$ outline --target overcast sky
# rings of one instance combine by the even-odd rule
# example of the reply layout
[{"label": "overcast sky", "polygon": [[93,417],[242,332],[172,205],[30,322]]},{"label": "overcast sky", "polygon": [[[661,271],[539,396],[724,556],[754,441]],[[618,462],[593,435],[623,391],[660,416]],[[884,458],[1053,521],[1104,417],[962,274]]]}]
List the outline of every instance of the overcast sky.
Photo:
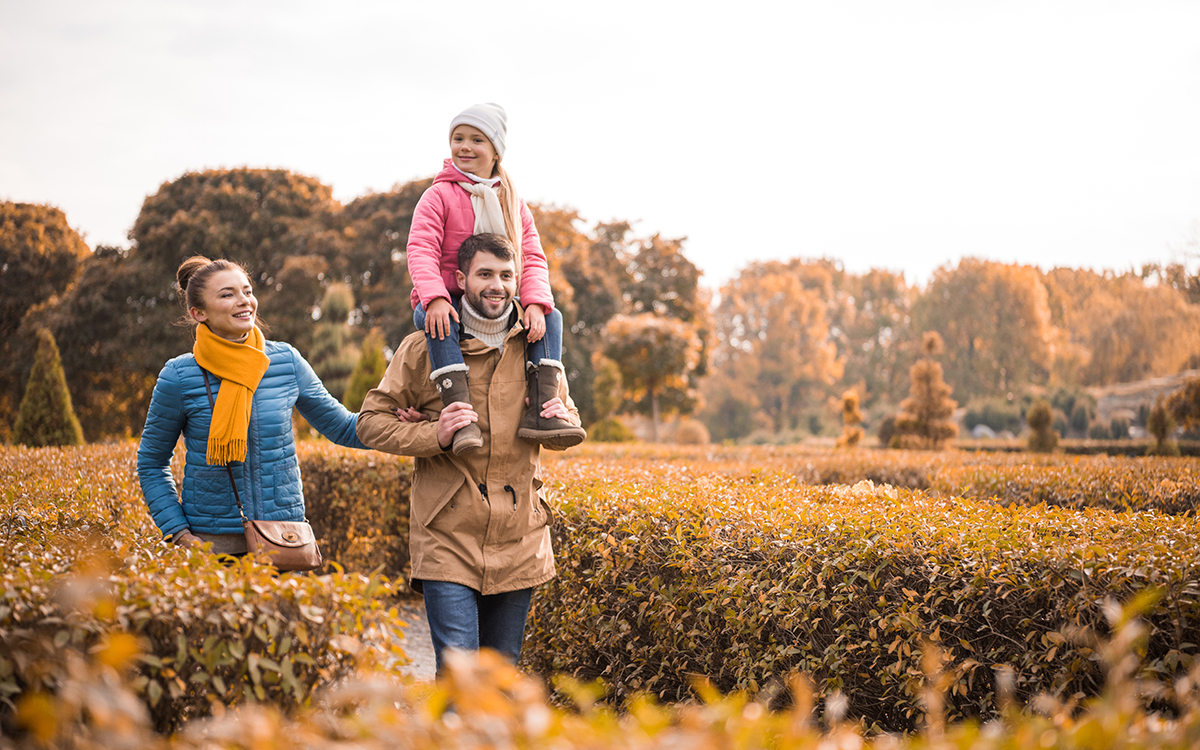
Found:
[{"label": "overcast sky", "polygon": [[685,250],[715,288],[753,259],[836,257],[854,272],[884,266],[922,283],[935,268],[969,254],[1001,261],[1119,269],[1178,257],[1200,223],[1200,2],[923,1],[737,2],[412,2],[0,0],[0,199],[57,204],[90,244],[123,244],[145,197],[188,170],[242,166],[287,168],[329,183],[340,201],[436,172],[447,153],[448,122],[473,102],[498,101],[509,111],[507,166],[525,199],[573,207],[587,220],[633,219],[637,233],[688,237]]}]

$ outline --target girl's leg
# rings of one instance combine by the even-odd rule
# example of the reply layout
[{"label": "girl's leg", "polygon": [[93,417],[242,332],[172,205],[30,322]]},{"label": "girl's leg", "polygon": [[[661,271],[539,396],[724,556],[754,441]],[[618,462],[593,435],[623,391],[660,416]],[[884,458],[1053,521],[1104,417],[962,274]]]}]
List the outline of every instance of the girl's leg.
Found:
[{"label": "girl's leg", "polygon": [[546,332],[544,336],[536,342],[529,344],[527,348],[527,359],[534,366],[541,364],[542,360],[546,359],[561,363],[562,358],[563,319],[560,311],[556,308],[545,316]]},{"label": "girl's leg", "polygon": [[[451,318],[450,333],[442,340],[425,333],[431,366],[430,380],[435,383],[444,407],[456,402],[471,403],[468,380],[469,367],[465,364],[460,345],[461,327]],[[461,455],[482,447],[482,433],[476,424],[472,423],[456,431],[451,449],[455,455]],[[423,306],[419,304],[414,311],[414,324],[420,329],[424,328],[426,316]],[[460,297],[455,297],[452,301],[456,310],[460,309]]]},{"label": "girl's leg", "polygon": [[[442,340],[425,333],[432,369],[435,374],[440,370],[457,365],[465,367],[460,345],[461,331],[460,324],[451,317],[450,324],[450,333]],[[422,304],[418,303],[414,310],[413,317],[414,324],[419,331],[425,328],[426,312]],[[452,303],[457,311],[460,304],[459,300],[455,299]]]},{"label": "girl's leg", "polygon": [[562,418],[541,418],[542,405],[558,395],[560,380],[565,377],[565,369],[561,361],[563,324],[561,313],[555,309],[546,318],[546,334],[538,341],[527,345],[527,408],[518,429],[518,437],[529,442],[557,449],[567,448],[578,444],[586,438],[586,430]]}]

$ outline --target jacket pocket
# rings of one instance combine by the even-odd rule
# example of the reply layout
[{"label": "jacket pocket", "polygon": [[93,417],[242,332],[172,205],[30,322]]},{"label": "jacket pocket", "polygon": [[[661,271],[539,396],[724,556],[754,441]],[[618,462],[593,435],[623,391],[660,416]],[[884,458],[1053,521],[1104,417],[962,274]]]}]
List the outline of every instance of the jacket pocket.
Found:
[{"label": "jacket pocket", "polygon": [[[238,515],[235,497],[228,470],[223,466],[201,466],[192,471],[190,493],[185,493],[185,502],[188,506],[187,511],[188,515],[209,516],[224,518]],[[240,464],[230,468],[237,483],[239,492],[245,493],[244,467]]]},{"label": "jacket pocket", "polygon": [[[302,499],[303,495],[300,471],[297,458],[293,455],[283,459],[277,462],[273,473],[274,481],[273,494],[274,504],[277,509],[285,508],[294,504],[303,507]],[[304,513],[299,514],[303,517]]]}]

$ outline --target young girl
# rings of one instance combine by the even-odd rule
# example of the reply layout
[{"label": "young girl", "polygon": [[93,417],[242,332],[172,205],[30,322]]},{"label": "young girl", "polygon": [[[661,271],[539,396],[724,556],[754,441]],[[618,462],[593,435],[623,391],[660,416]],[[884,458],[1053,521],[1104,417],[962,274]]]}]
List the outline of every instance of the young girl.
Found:
[{"label": "young girl", "polygon": [[[554,307],[545,255],[529,209],[518,196],[501,162],[505,151],[506,113],[497,103],[473,105],[455,117],[450,124],[450,157],[416,206],[407,246],[408,267],[414,286],[411,298],[415,325],[426,332],[433,379],[445,406],[458,401],[470,403],[467,373],[460,347],[460,315],[479,316],[464,300],[456,279],[458,248],[469,235],[492,232],[507,237],[517,253],[519,276],[518,296],[524,309],[523,322],[527,332],[527,364],[528,406],[517,433],[523,440],[560,449],[578,444],[587,436],[583,429],[561,419],[542,418],[540,393],[556,395],[558,379],[564,375],[561,359],[562,316]],[[455,433],[452,450],[457,455],[479,448],[483,443],[478,426],[471,424]]]},{"label": "young girl", "polygon": [[[365,449],[356,436],[357,414],[350,413],[328,392],[304,358],[289,344],[266,340],[257,323],[258,303],[245,270],[236,263],[197,256],[185,260],[177,272],[177,284],[197,337],[192,352],[170,359],[162,369],[154,390],[137,456],[137,467],[141,488],[152,518],[165,537],[179,545],[199,545],[211,541],[214,553],[241,554],[247,551],[241,515],[226,466],[231,467],[246,517],[258,520],[301,521],[306,515],[291,419],[293,406],[322,434],[339,445]],[[170,466],[175,444],[182,433],[187,447],[181,496],[177,493]]]}]

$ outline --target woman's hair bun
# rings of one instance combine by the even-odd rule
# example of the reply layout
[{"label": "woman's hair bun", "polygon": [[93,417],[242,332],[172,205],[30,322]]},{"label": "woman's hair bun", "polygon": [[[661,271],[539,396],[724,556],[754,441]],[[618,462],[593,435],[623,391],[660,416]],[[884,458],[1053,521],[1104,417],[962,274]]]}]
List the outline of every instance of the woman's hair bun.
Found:
[{"label": "woman's hair bun", "polygon": [[182,294],[186,295],[188,283],[195,272],[211,263],[210,259],[203,256],[198,255],[187,258],[181,265],[177,271],[177,284]]}]

